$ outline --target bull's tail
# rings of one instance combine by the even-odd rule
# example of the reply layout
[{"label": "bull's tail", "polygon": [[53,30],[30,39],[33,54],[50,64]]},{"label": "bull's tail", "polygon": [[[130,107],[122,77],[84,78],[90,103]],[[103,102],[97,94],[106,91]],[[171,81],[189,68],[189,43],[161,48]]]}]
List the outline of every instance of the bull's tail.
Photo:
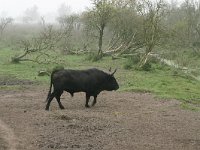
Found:
[{"label": "bull's tail", "polygon": [[45,102],[47,102],[51,94],[52,84],[52,79],[54,72],[52,72],[51,75],[50,82],[50,86],[48,94]]},{"label": "bull's tail", "polygon": [[48,94],[45,102],[47,102],[51,95],[52,83],[54,73],[55,73],[59,71],[65,69],[63,68],[57,68],[59,69],[54,69],[51,74],[50,79],[50,86]]},{"label": "bull's tail", "polygon": [[52,72],[50,78],[50,86],[48,94],[45,102],[47,102],[50,97],[51,93],[52,86],[53,74],[58,71],[60,70],[55,70],[53,71]]}]

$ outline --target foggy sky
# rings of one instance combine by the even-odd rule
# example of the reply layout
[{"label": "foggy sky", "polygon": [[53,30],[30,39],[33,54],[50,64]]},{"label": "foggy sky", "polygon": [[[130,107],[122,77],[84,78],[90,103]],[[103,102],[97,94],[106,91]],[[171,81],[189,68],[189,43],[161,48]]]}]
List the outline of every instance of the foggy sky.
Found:
[{"label": "foggy sky", "polygon": [[85,8],[90,6],[90,0],[0,0],[0,16],[2,16],[7,17],[5,16],[13,17],[13,18],[21,16],[27,9],[33,7],[33,6],[37,6],[38,8],[38,12],[42,15],[44,15],[50,13],[56,13],[59,7],[62,3],[64,3],[71,8],[71,11],[76,12],[80,12],[84,10],[85,10]]},{"label": "foggy sky", "polygon": [[[81,12],[85,10],[86,8],[91,6],[91,1],[89,0],[0,0],[0,17],[11,17],[16,18],[24,15],[25,11],[30,8],[34,6],[37,6],[39,14],[42,16],[51,16],[56,14],[57,12],[58,14],[58,8],[64,3],[68,6],[70,7],[72,12]],[[179,1],[185,1],[183,0],[176,0]],[[167,1],[171,1],[172,0],[169,0]],[[175,0],[174,0],[173,1],[177,1]]]}]

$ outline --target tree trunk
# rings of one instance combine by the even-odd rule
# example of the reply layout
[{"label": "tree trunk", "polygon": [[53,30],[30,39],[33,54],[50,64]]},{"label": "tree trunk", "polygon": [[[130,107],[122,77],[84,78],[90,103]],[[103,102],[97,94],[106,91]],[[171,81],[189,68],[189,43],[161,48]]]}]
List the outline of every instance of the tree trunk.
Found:
[{"label": "tree trunk", "polygon": [[138,66],[140,67],[138,68],[142,68],[147,62],[149,56],[153,49],[154,45],[152,44],[148,46],[146,50],[145,54],[141,59]]},{"label": "tree trunk", "polygon": [[11,62],[14,63],[20,63],[18,62],[23,61],[22,58],[26,56],[28,53],[28,51],[26,51],[21,55],[12,57],[12,58]]},{"label": "tree trunk", "polygon": [[141,58],[141,59],[138,66],[140,67],[138,68],[141,68],[147,63],[148,57],[150,53],[150,52],[146,54]]},{"label": "tree trunk", "polygon": [[102,57],[103,52],[102,51],[103,40],[104,28],[106,26],[102,25],[99,31],[99,42],[98,46],[99,48],[98,52],[98,56]]}]

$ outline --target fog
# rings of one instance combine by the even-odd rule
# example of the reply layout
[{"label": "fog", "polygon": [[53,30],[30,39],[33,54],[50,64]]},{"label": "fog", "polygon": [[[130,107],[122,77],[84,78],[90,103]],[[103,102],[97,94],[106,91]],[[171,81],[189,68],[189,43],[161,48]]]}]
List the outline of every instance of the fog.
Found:
[{"label": "fog", "polygon": [[[31,16],[33,21],[37,21],[41,19],[42,16],[47,22],[54,22],[57,17],[63,15],[63,14],[80,13],[88,8],[92,7],[91,0],[0,0],[0,18],[11,17],[12,19],[13,17],[15,22],[24,22],[24,19]],[[179,3],[185,1],[183,0],[166,0],[169,2],[173,2],[171,3],[177,2]],[[151,0],[154,1],[158,1],[156,0]]]},{"label": "fog", "polygon": [[[26,13],[31,13],[31,11],[35,11],[38,15],[43,17],[50,21],[54,20],[55,17],[59,15],[59,10],[62,11],[66,11],[68,13],[79,13],[83,11],[87,8],[91,6],[91,1],[89,0],[0,0],[0,17],[11,17],[18,21],[22,20],[22,16],[23,17],[28,14]],[[64,8],[61,10],[60,9]]]}]

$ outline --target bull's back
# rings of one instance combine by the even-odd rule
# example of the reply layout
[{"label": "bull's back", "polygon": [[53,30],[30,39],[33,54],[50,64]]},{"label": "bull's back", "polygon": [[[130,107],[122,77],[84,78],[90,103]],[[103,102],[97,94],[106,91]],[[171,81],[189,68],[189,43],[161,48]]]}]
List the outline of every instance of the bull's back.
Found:
[{"label": "bull's back", "polygon": [[87,70],[62,70],[54,74],[53,79],[54,83],[53,81],[54,88],[61,89],[59,90],[64,90],[70,92],[85,92],[95,90],[96,85],[97,86],[99,79],[100,81],[99,76],[101,72],[99,70],[95,69],[91,69]]}]

